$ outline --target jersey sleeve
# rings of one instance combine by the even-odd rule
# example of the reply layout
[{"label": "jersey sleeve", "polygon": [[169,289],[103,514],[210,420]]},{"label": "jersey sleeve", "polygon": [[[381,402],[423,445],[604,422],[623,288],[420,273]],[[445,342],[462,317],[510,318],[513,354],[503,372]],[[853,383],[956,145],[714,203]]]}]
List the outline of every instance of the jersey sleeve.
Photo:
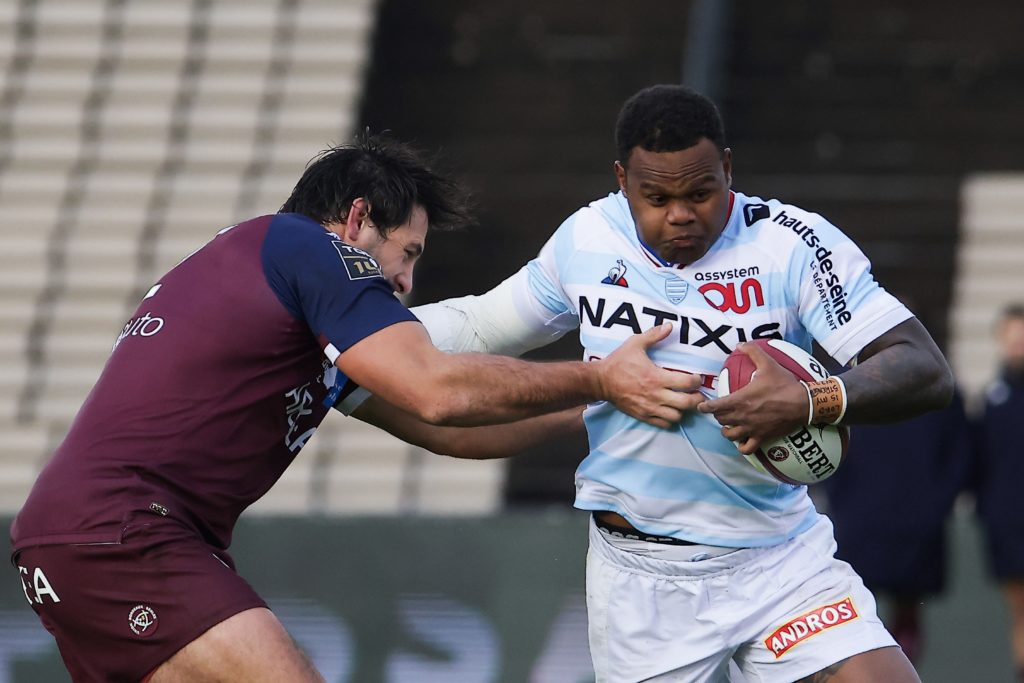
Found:
[{"label": "jersey sleeve", "polygon": [[536,258],[490,291],[482,295],[461,297],[416,307],[412,309],[427,329],[435,346],[446,352],[479,352],[516,356],[554,341],[578,326],[578,318],[569,305],[559,283],[554,244],[560,239],[557,232]]},{"label": "jersey sleeve", "polygon": [[901,302],[882,288],[872,275],[870,262],[857,245],[837,228],[819,216],[807,214],[817,219],[792,251],[789,270],[791,291],[797,292],[796,306],[801,324],[830,356],[845,365],[872,341],[913,315]]},{"label": "jersey sleeve", "polygon": [[397,299],[373,258],[366,252],[348,245],[316,224],[297,216],[278,215],[269,229],[262,251],[263,264],[268,283],[286,309],[296,318],[305,321],[331,361],[351,346],[369,335],[398,322],[416,320],[415,316]]}]

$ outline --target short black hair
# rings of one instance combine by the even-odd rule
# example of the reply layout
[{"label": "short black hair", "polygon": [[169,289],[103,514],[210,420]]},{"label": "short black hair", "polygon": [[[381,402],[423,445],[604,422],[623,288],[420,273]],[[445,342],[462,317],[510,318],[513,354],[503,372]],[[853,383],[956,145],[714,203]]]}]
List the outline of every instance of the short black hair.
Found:
[{"label": "short black hair", "polygon": [[311,160],[280,211],[304,215],[324,225],[343,222],[354,200],[364,197],[369,204],[371,219],[382,236],[408,221],[415,205],[425,208],[430,229],[451,230],[467,227],[472,221],[469,193],[459,182],[434,171],[423,153],[405,143],[366,131],[347,144],[333,146],[323,151]]},{"label": "short black hair", "polygon": [[616,124],[615,139],[620,163],[625,167],[633,149],[637,147],[654,152],[669,152],[687,149],[697,144],[703,138],[707,138],[722,152],[726,146],[724,124],[716,105],[708,98],[685,86],[662,84],[648,87],[631,96],[621,108]]}]

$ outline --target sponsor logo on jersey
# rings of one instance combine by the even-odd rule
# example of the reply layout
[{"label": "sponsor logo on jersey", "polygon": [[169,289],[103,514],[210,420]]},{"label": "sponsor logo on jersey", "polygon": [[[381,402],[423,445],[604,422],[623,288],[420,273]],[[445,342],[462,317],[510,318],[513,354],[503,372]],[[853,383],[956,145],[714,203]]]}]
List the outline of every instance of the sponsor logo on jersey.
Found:
[{"label": "sponsor logo on jersey", "polygon": [[628,283],[624,275],[628,269],[622,259],[618,259],[615,266],[610,269],[607,276],[601,280],[601,284],[608,284],[628,288]]},{"label": "sponsor logo on jersey", "polygon": [[743,207],[744,219],[747,227],[760,220],[770,218],[770,210],[768,206],[764,204],[748,204]]},{"label": "sponsor logo on jersey", "polygon": [[762,287],[759,281],[754,278],[747,278],[738,286],[733,282],[724,283],[712,282],[706,283],[698,288],[710,305],[720,311],[730,311],[742,314],[748,312],[753,304],[759,307],[764,306],[764,297]]},{"label": "sponsor logo on jersey", "polygon": [[33,568],[31,575],[31,579],[27,580],[30,574],[29,569],[19,565],[18,568],[21,579],[24,594],[30,605],[43,603],[43,598],[48,597],[54,603],[62,602],[52,586],[42,569],[38,567]]},{"label": "sponsor logo on jersey", "polygon": [[839,602],[820,607],[793,619],[780,627],[764,640],[765,646],[774,654],[777,659],[781,657],[795,645],[828,629],[837,626],[859,617],[850,597]]},{"label": "sponsor logo on jersey", "polygon": [[826,321],[831,330],[835,330],[852,320],[852,314],[848,309],[847,294],[838,275],[833,271],[834,265],[831,259],[832,252],[820,244],[821,240],[812,227],[782,211],[772,221],[789,228],[802,239],[806,246],[814,250],[815,268],[814,283],[825,312]]},{"label": "sponsor logo on jersey", "polygon": [[285,398],[289,402],[286,408],[288,430],[285,437],[285,444],[292,453],[298,452],[317,430],[317,425],[303,429],[302,422],[307,422],[304,418],[313,414],[313,408],[314,398],[309,389],[311,383],[307,383],[286,393]]},{"label": "sponsor logo on jersey", "polygon": [[719,271],[696,272],[693,276],[696,281],[705,282],[752,277],[760,274],[760,269],[757,265],[756,266],[742,267]]},{"label": "sponsor logo on jersey", "polygon": [[768,323],[757,326],[751,330],[726,324],[716,325],[694,316],[687,316],[643,305],[639,310],[630,302],[617,302],[600,297],[593,301],[582,294],[579,299],[579,306],[581,325],[588,323],[593,326],[609,329],[617,325],[626,327],[636,334],[667,321],[674,321],[678,330],[678,342],[697,347],[705,347],[713,344],[726,354],[730,353],[738,343],[761,338],[782,338],[778,323]]},{"label": "sponsor logo on jersey", "polygon": [[159,317],[154,317],[148,312],[142,316],[129,320],[113,344],[113,350],[126,338],[130,336],[152,337],[161,331],[165,323],[164,319]]},{"label": "sponsor logo on jersey", "polygon": [[377,277],[383,277],[378,263],[367,253],[357,248],[351,246],[341,241],[331,241],[341,258],[350,279],[355,280]]},{"label": "sponsor logo on jersey", "polygon": [[129,613],[128,618],[129,627],[134,634],[143,638],[147,638],[151,636],[156,632],[158,625],[158,618],[156,612],[149,606],[140,604],[132,608]]}]

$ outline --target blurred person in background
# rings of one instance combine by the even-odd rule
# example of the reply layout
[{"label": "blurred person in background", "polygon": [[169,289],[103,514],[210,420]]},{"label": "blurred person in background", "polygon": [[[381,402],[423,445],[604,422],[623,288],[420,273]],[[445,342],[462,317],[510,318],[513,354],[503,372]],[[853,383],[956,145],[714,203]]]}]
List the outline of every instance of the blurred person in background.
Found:
[{"label": "blurred person in background", "polygon": [[[834,523],[838,558],[849,562],[873,592],[889,600],[882,618],[911,662],[919,662],[925,643],[922,608],[926,599],[941,594],[946,588],[948,526],[957,496],[967,488],[972,459],[970,431],[962,395],[957,390],[949,407],[890,424],[852,426],[848,453],[842,467],[821,485],[827,497],[827,513]],[[906,296],[899,297],[910,307],[915,308]]]},{"label": "blurred person in background", "polygon": [[1018,683],[1024,683],[1024,501],[1021,496],[1024,485],[1024,448],[1021,441],[1021,426],[1024,422],[1024,304],[1017,303],[1004,308],[997,322],[995,331],[999,352],[999,375],[986,389],[978,421],[979,445],[978,468],[976,485],[978,514],[986,533],[990,570],[1000,584],[1009,612],[1011,650]]},{"label": "blurred person in background", "polygon": [[[598,681],[724,681],[731,663],[754,681],[916,682],[916,672],[876,616],[874,599],[847,564],[836,560],[831,523],[815,510],[805,487],[785,485],[750,466],[740,454],[807,424],[881,422],[910,417],[948,404],[953,388],[948,366],[926,330],[910,311],[873,281],[868,260],[853,242],[822,217],[776,200],[763,200],[731,191],[732,155],[716,105],[683,85],[659,85],[636,92],[622,107],[616,126],[618,191],[579,210],[565,221],[533,261],[489,292],[414,308],[440,349],[520,354],[578,329],[587,359],[601,359],[634,333],[671,320],[679,330],[652,349],[654,361],[685,374],[709,398],[672,430],[652,429],[602,403],[584,412],[591,452],[576,471],[576,507],[591,512],[587,597],[591,653]],[[812,338],[840,363],[859,360],[839,378],[804,386],[748,340],[775,337],[809,348]],[[728,354],[738,347],[752,357],[758,373],[748,386],[723,399],[712,399],[715,378]],[[361,417],[387,422],[387,411],[368,400]],[[836,402],[824,405],[825,392]]]},{"label": "blurred person in background", "polygon": [[422,325],[394,294],[408,292],[429,229],[455,228],[467,222],[465,195],[457,184],[434,172],[417,152],[398,142],[365,135],[352,144],[329,149],[309,164],[280,212],[227,227],[156,282],[116,340],[109,359],[66,436],[38,478],[11,528],[12,559],[27,601],[56,641],[73,681],[301,683],[323,681],[258,594],[236,572],[228,549],[238,516],[273,486],[333,407],[344,408],[346,375],[434,429],[513,422],[507,435],[501,426],[486,427],[486,448],[506,455],[552,429],[576,429],[582,404],[603,399],[656,426],[668,426],[697,401],[684,377],[653,365],[645,349],[669,333],[668,324],[636,337],[602,363],[534,363],[482,355],[447,355],[435,349]]}]

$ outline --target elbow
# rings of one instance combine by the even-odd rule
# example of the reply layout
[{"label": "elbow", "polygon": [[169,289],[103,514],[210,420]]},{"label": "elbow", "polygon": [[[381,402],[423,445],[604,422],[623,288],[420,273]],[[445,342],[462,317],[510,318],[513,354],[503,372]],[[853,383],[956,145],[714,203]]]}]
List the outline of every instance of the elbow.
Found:
[{"label": "elbow", "polygon": [[948,407],[952,403],[955,390],[955,383],[953,375],[948,363],[943,359],[938,365],[935,370],[931,384],[930,399],[930,409],[936,410]]},{"label": "elbow", "polygon": [[428,390],[421,390],[409,396],[411,402],[410,409],[417,418],[427,424],[440,427],[451,426],[463,426],[466,418],[471,412],[468,404],[458,392],[452,389],[440,389],[436,391]]}]

